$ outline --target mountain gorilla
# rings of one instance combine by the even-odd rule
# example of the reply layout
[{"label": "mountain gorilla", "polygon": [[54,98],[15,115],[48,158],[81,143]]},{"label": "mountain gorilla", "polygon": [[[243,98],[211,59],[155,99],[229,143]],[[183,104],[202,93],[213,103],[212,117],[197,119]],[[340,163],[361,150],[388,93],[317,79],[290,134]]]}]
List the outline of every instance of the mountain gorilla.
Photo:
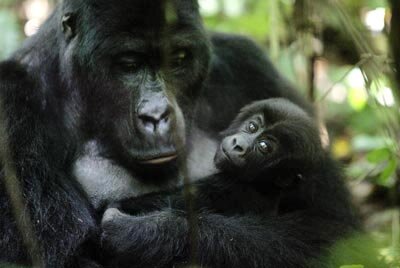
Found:
[{"label": "mountain gorilla", "polygon": [[[225,128],[243,106],[255,100],[277,97],[287,98],[312,113],[312,107],[300,97],[277,72],[261,51],[249,40],[236,36],[205,33],[195,0],[170,0],[174,15],[165,13],[165,1],[159,0],[63,0],[36,35],[28,39],[21,48],[8,60],[0,63],[0,94],[4,132],[8,155],[1,161],[15,171],[18,181],[12,181],[21,187],[26,211],[30,217],[34,233],[39,245],[39,257],[46,267],[96,267],[96,256],[87,256],[98,249],[90,242],[98,236],[98,226],[105,206],[111,202],[175,185],[181,176],[180,162],[185,161],[186,150],[189,161],[189,172],[196,174],[211,170],[212,158],[203,157],[202,148],[210,149],[218,143],[217,133]],[[334,226],[336,222],[315,220],[320,216],[306,214],[298,217],[281,217],[262,230],[270,234],[274,250],[264,252],[272,264],[283,256],[289,264],[308,257],[308,242],[300,239],[308,232],[310,239],[324,233],[326,226]],[[31,263],[31,252],[25,248],[26,236],[17,231],[21,216],[14,217],[11,199],[7,194],[10,186],[3,174],[0,183],[0,262]],[[223,219],[211,213],[207,219],[230,225],[231,229],[251,234],[236,251],[224,252],[220,260],[228,259],[234,255],[245,258],[248,252],[242,252],[260,230],[247,227],[251,218]],[[164,212],[140,219],[139,227],[158,218],[160,224],[170,224],[169,218],[186,226],[183,215]],[[155,251],[167,249],[161,257],[174,250],[160,240]],[[219,241],[217,229],[210,237],[214,239],[215,245],[222,245],[231,241]],[[332,190],[331,195],[338,201],[345,196]],[[138,245],[146,246],[149,239],[144,235]],[[202,166],[197,171],[192,163]]]},{"label": "mountain gorilla", "polygon": [[[196,263],[203,267],[310,267],[311,257],[316,257],[327,249],[337,235],[344,235],[358,226],[354,219],[342,180],[342,173],[337,164],[323,148],[320,141],[318,128],[313,119],[301,108],[284,99],[268,99],[246,106],[225,132],[220,146],[217,150],[214,161],[220,172],[202,179],[188,186],[193,196],[194,213],[198,216],[197,225],[198,230]],[[111,205],[103,219],[103,244],[114,253],[114,260],[110,267],[174,267],[180,262],[186,264],[189,260],[189,235],[185,220],[179,217],[170,218],[170,222],[155,220],[153,212],[169,217],[170,210],[187,212],[184,188],[177,188],[176,190],[149,194],[136,198],[126,199]],[[276,230],[270,228],[279,223],[284,225]],[[149,222],[145,226],[141,219],[146,217]]]}]

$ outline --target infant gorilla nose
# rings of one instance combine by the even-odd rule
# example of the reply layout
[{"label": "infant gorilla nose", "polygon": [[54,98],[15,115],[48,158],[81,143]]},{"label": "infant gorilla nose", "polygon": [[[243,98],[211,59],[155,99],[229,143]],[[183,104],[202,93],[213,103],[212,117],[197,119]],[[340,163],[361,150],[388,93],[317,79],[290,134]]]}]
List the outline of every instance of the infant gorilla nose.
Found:
[{"label": "infant gorilla nose", "polygon": [[233,135],[224,138],[215,156],[215,163],[217,167],[221,169],[225,169],[229,166],[230,167],[242,167],[246,164],[245,157],[248,151],[249,147],[248,141],[240,135]]}]

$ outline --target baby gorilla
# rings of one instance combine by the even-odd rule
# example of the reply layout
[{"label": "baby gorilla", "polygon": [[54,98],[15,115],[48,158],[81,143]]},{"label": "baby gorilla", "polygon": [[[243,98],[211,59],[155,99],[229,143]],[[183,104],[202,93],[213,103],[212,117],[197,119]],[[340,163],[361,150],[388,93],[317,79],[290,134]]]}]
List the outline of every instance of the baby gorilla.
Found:
[{"label": "baby gorilla", "polygon": [[[188,186],[189,191],[183,187],[170,191],[145,195],[141,197],[127,199],[112,205],[106,212],[103,221],[103,243],[111,249],[118,249],[118,260],[122,261],[124,256],[129,257],[138,247],[132,240],[132,245],[121,245],[121,241],[129,241],[129,236],[135,234],[135,228],[139,228],[136,219],[156,211],[174,211],[183,215],[188,211],[187,200],[189,194],[192,200],[191,207],[198,217],[198,223],[200,227],[203,212],[214,213],[227,218],[244,217],[259,226],[263,226],[264,219],[294,213],[312,213],[324,217],[322,212],[325,208],[328,213],[334,213],[328,205],[313,196],[320,190],[323,194],[326,188],[343,198],[340,169],[322,147],[317,125],[311,117],[299,107],[285,99],[269,99],[251,104],[243,108],[240,114],[222,134],[223,138],[214,160],[219,173],[200,180]],[[175,254],[175,261],[188,261],[188,247]],[[207,222],[207,228],[220,228],[220,224]],[[178,239],[184,239],[181,247],[186,247],[188,238],[183,238],[181,233]],[[207,257],[207,246],[200,252]],[[198,257],[200,263],[206,258]],[[208,242],[198,241],[200,245]],[[343,209],[348,205],[344,202]],[[338,213],[338,217],[345,216]],[[176,225],[169,228],[178,228]],[[199,240],[203,239],[200,233]],[[240,231],[240,226],[235,232]],[[345,215],[352,220],[351,216]]]}]

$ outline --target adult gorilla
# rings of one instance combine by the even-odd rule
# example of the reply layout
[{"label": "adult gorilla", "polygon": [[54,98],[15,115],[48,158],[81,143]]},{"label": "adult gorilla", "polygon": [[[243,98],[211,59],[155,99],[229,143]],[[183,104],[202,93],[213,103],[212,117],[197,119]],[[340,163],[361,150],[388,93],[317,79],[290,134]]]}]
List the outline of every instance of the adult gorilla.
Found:
[{"label": "adult gorilla", "polygon": [[[220,130],[224,129],[241,107],[253,100],[274,97],[288,98],[312,113],[312,109],[284,81],[259,49],[245,38],[215,34],[208,36],[203,29],[195,0],[170,0],[177,12],[169,24],[161,0],[64,0],[34,37],[27,40],[22,48],[10,59],[0,64],[0,93],[8,151],[8,163],[16,173],[39,246],[40,258],[46,267],[77,267],[91,264],[81,259],[94,248],[87,242],[96,235],[101,208],[111,201],[162,188],[175,183],[179,176],[178,157],[183,149],[176,141],[187,139],[192,160],[196,158],[200,135],[207,131],[210,145]],[[19,234],[10,199],[6,193],[6,184],[3,177],[0,183],[0,262],[30,263],[30,252],[25,249],[23,236]],[[305,257],[298,243],[290,244],[313,218],[297,220],[297,225],[289,221],[272,223],[268,232],[274,237],[277,226],[281,234],[287,228],[298,228],[293,238],[282,241],[279,245]],[[329,221],[316,226],[312,225],[314,235],[324,231]],[[200,108],[195,117],[191,116],[194,106],[196,100]],[[89,173],[105,167],[112,173]],[[230,222],[238,229],[243,229],[239,222]],[[186,136],[182,113],[186,118]]]}]

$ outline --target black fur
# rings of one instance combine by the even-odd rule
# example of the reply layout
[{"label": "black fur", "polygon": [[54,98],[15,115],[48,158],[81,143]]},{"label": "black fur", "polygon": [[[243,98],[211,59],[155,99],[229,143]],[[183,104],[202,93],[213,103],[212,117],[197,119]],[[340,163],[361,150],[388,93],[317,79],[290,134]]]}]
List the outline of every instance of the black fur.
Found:
[{"label": "black fur", "polygon": [[[257,102],[244,108],[225,133],[224,140],[231,140],[231,137],[252,139],[244,153],[240,155],[245,164],[234,160],[235,154],[224,141],[217,153],[216,161],[220,163],[220,173],[203,179],[189,186],[193,201],[197,222],[195,230],[197,237],[195,249],[196,263],[202,267],[310,267],[310,262],[327,251],[334,241],[357,229],[357,220],[353,214],[342,179],[342,171],[321,145],[316,124],[302,109],[288,101],[281,99],[271,99]],[[146,195],[132,199],[127,199],[112,205],[106,212],[103,221],[103,243],[114,255],[114,261],[110,267],[170,267],[188,262],[190,255],[190,237],[184,188],[179,188],[173,191]],[[259,141],[267,142],[271,148],[260,154],[258,146]],[[258,132],[249,133],[248,124],[257,124]],[[261,122],[255,123],[252,118],[261,115]],[[239,142],[232,145],[239,146]]]},{"label": "black fur", "polygon": [[[218,140],[218,134],[235,116],[241,107],[253,101],[273,97],[285,97],[298,104],[312,114],[312,107],[298,95],[279,74],[260,49],[244,37],[205,33],[199,16],[197,3],[193,0],[171,0],[178,13],[172,25],[167,23],[160,0],[122,0],[116,1],[94,0],[63,0],[37,34],[27,40],[22,47],[7,61],[0,63],[0,96],[5,120],[3,124],[9,141],[11,163],[15,168],[40,246],[41,258],[47,267],[98,267],[87,255],[98,248],[90,243],[98,235],[98,222],[101,212],[81,186],[72,168],[85,151],[85,144],[94,140],[98,146],[99,156],[124,170],[141,186],[162,189],[167,184],[175,184],[179,173],[178,160],[158,165],[148,165],[149,161],[165,156],[182,155],[183,145],[175,141],[186,137],[191,152],[197,149],[193,140],[197,129],[206,131],[213,140]],[[0,182],[0,262],[29,263],[30,259],[18,233],[3,178]],[[165,257],[170,249],[167,242],[154,249]],[[213,244],[218,247],[220,232],[207,234]],[[288,253],[295,250],[290,241],[282,241]],[[234,229],[235,221],[253,221],[249,218],[228,220]],[[206,214],[205,220],[216,221],[220,216]],[[185,218],[172,216],[171,220],[185,224]],[[140,245],[152,240],[150,236],[141,238]],[[279,228],[290,230],[283,218]],[[232,258],[226,251],[218,261]],[[186,120],[186,136],[183,129],[182,112]],[[177,58],[183,51],[185,56],[183,61]],[[129,189],[137,195],[141,189]],[[110,200],[100,200],[100,207]],[[296,232],[306,227],[300,224]],[[112,191],[105,187],[99,191]],[[272,225],[269,233],[275,233]],[[329,194],[336,196],[334,189]],[[118,173],[112,178],[118,180]],[[227,220],[222,218],[220,224]]]}]

